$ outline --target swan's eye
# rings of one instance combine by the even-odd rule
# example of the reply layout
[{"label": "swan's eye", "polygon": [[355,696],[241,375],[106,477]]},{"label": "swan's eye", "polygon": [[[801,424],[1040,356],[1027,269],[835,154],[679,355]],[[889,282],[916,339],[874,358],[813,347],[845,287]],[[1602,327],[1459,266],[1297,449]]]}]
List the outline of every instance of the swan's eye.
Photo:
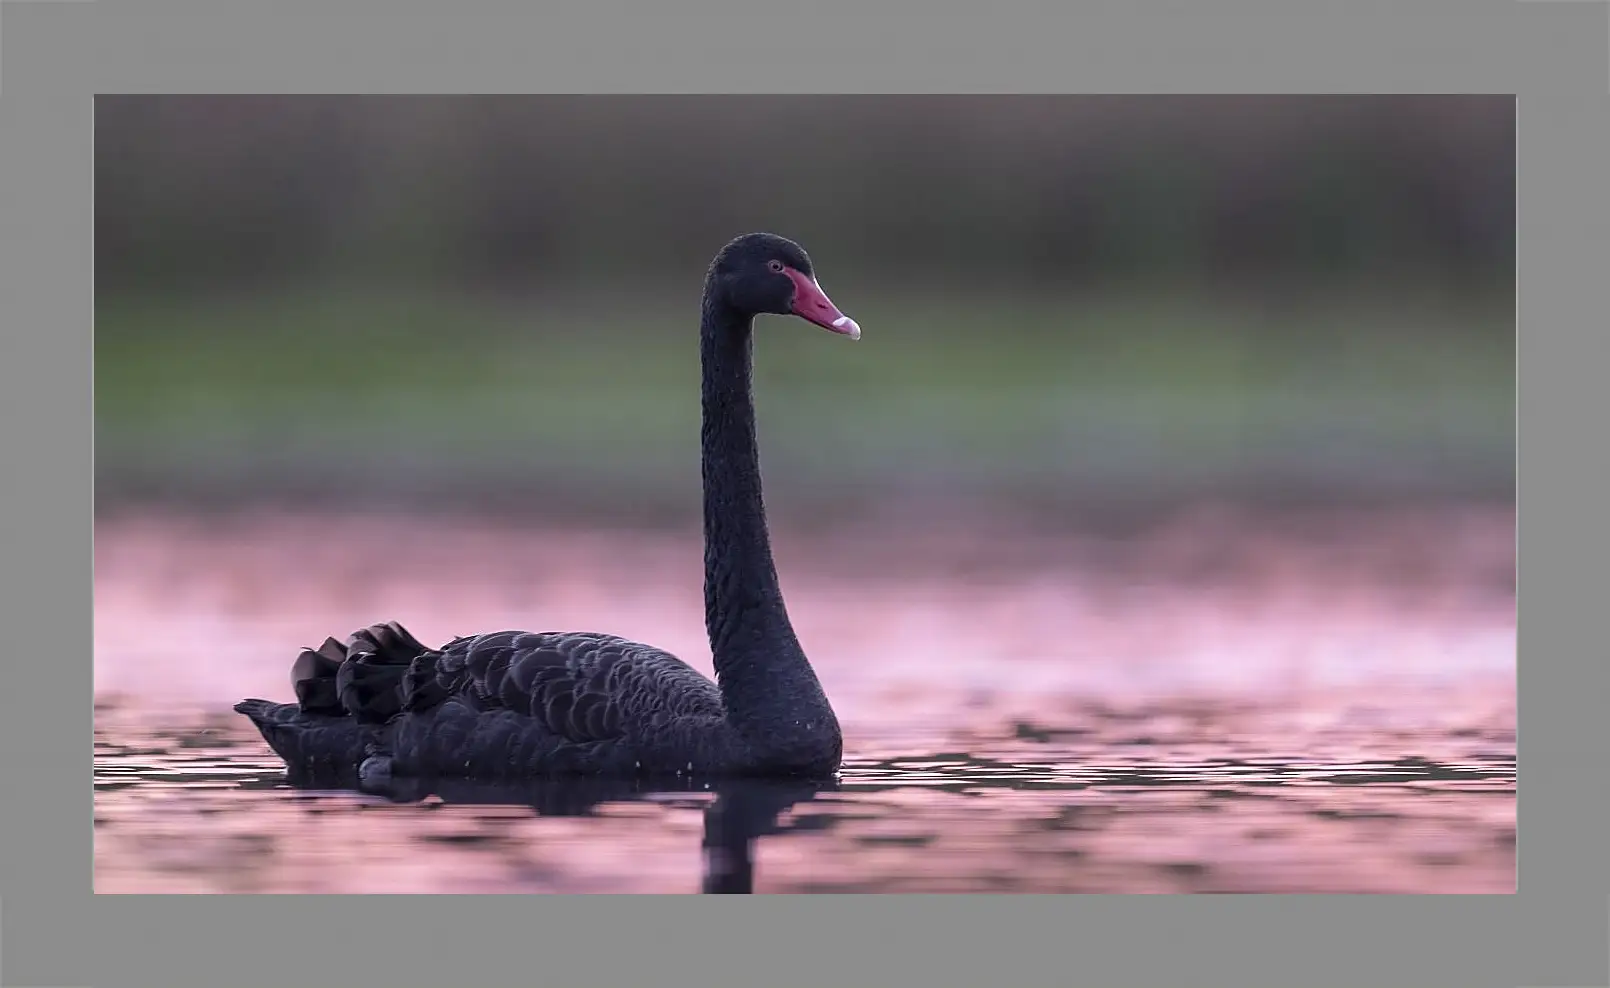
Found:
[{"label": "swan's eye", "polygon": [[784,264],[779,260],[773,259],[768,262],[768,268],[775,273],[782,273],[784,269]]}]

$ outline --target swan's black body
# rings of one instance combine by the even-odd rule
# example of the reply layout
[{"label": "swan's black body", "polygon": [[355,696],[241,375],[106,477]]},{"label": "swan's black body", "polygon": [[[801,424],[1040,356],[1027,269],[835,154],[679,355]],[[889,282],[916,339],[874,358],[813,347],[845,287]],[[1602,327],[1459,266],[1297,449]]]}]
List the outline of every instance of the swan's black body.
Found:
[{"label": "swan's black body", "polygon": [[858,339],[859,328],[822,295],[803,249],[780,237],[754,233],[729,243],[712,263],[705,285],[701,332],[706,621],[716,673],[714,683],[675,657],[649,646],[602,634],[502,632],[457,639],[432,650],[391,621],[301,653],[291,672],[298,702],[286,704],[251,698],[236,705],[289,767],[305,771],[355,771],[370,781],[396,775],[504,779],[567,775],[830,775],[841,763],[840,727],[789,623],[773,563],[761,491],[751,386],[752,320],[757,313],[793,314]]}]

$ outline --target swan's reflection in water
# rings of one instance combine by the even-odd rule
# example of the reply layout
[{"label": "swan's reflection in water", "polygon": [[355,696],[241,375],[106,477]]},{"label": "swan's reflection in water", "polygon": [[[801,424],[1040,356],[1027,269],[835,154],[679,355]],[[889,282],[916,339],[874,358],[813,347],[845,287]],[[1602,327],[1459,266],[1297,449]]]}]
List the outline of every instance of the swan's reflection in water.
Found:
[{"label": "swan's reflection in water", "polygon": [[836,781],[814,783],[796,782],[766,782],[745,780],[726,782],[719,787],[716,800],[705,811],[703,892],[751,894],[754,890],[754,849],[757,838],[789,829],[781,820],[782,814],[796,805],[813,799],[821,792],[838,787]]},{"label": "swan's reflection in water", "polygon": [[[749,894],[754,892],[754,848],[757,838],[789,829],[780,819],[786,811],[825,792],[839,789],[838,780],[695,779],[691,778],[629,780],[574,777],[499,783],[458,779],[399,778],[390,780],[382,787],[366,786],[360,791],[399,804],[417,804],[433,798],[446,806],[485,807],[527,807],[544,817],[587,817],[606,804],[694,795],[715,797],[704,808],[703,893]],[[292,773],[285,781],[296,790],[336,793],[361,789],[354,775],[308,775]]]},{"label": "swan's reflection in water", "polygon": [[361,792],[352,778],[288,778],[282,765],[232,723],[219,728],[97,731],[95,750],[95,887],[97,892],[347,893],[894,892],[1511,892],[1515,886],[1515,762],[1511,735],[1423,738],[1415,755],[1339,750],[1324,758],[1295,758],[1235,750],[1224,742],[1166,749],[1052,740],[998,740],[977,750],[856,756],[832,782],[752,780],[550,780],[501,785],[455,780],[394,780],[381,792]]}]

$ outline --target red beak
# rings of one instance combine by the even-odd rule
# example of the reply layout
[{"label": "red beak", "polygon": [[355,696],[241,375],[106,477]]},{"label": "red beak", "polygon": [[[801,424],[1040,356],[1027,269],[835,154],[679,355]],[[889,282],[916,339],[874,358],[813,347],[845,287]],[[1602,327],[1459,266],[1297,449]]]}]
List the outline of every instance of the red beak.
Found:
[{"label": "red beak", "polygon": [[815,279],[792,268],[785,268],[784,272],[795,284],[795,293],[791,308],[795,314],[812,323],[855,340],[860,339],[861,329],[855,321],[841,312],[825,294]]}]

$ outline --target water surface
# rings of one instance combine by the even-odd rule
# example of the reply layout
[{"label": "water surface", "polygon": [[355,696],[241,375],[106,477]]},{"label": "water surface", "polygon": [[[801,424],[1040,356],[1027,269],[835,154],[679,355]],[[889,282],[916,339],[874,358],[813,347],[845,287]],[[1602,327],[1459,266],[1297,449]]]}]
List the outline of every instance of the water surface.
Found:
[{"label": "water surface", "polygon": [[846,764],[839,780],[820,790],[682,780],[668,785],[540,784],[510,788],[421,781],[387,794],[345,792],[341,780],[291,780],[230,703],[246,695],[289,697],[288,666],[300,646],[393,617],[427,640],[505,627],[599,629],[657,643],[706,671],[697,533],[580,531],[374,515],[119,515],[96,524],[95,878],[98,892],[1458,892],[1513,892],[1515,881],[1515,752],[1513,512],[1443,506],[1431,511],[1329,515],[1296,523],[1202,512],[1120,538],[957,529],[919,534],[893,526],[779,534],[777,552],[792,615],[846,729]]}]

